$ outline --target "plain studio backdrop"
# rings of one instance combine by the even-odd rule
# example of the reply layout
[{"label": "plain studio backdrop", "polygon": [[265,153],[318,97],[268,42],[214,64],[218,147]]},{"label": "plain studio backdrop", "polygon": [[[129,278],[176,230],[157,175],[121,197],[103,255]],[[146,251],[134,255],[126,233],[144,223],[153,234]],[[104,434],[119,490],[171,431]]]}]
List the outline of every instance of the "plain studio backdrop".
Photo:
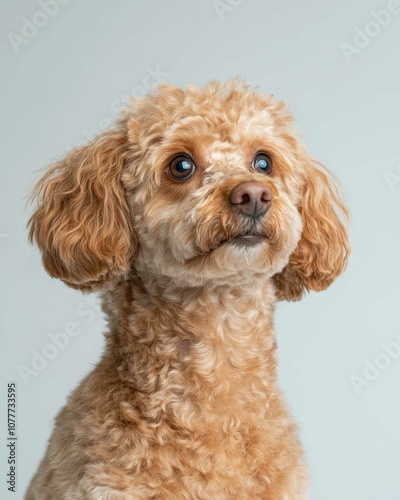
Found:
[{"label": "plain studio backdrop", "polygon": [[[400,223],[400,3],[396,0],[263,1],[259,0],[80,1],[52,0],[18,2],[2,0],[0,9],[1,37],[1,177],[0,188],[1,322],[1,460],[0,497],[20,499],[45,450],[54,417],[71,391],[101,355],[105,323],[96,298],[74,291],[45,274],[38,252],[27,244],[25,196],[37,177],[33,172],[65,154],[68,149],[86,141],[116,118],[129,95],[141,95],[161,81],[182,85],[239,76],[260,90],[285,100],[292,111],[309,150],[340,178],[351,213],[352,257],[347,271],[326,292],[310,294],[299,303],[279,303],[276,318],[280,382],[299,427],[312,477],[310,500],[400,500]],[[5,473],[8,454],[6,408],[7,382],[16,381],[18,393],[17,494],[8,493]]]}]

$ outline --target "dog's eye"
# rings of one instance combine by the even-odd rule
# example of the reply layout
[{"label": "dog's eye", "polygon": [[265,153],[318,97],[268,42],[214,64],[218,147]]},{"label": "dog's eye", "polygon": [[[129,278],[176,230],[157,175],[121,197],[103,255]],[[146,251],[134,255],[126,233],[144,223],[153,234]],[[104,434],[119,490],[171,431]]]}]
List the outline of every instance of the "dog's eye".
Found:
[{"label": "dog's eye", "polygon": [[192,176],[195,170],[195,165],[193,161],[189,156],[184,154],[180,154],[172,159],[169,165],[169,173],[173,179],[179,181],[186,180]]},{"label": "dog's eye", "polygon": [[266,153],[260,152],[254,156],[252,164],[252,168],[261,172],[268,174],[270,174],[272,169],[272,161],[270,157]]}]

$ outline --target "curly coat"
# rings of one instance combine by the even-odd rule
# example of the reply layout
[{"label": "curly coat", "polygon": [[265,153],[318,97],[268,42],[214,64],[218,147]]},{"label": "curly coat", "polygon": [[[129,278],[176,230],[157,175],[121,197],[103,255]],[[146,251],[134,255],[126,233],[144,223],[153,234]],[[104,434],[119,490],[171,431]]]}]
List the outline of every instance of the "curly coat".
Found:
[{"label": "curly coat", "polygon": [[[305,291],[326,289],[344,269],[350,251],[344,219],[348,216],[333,175],[311,159],[298,137],[284,103],[260,94],[237,79],[225,83],[213,82],[202,88],[178,88],[165,84],[147,96],[133,100],[113,128],[102,133],[89,144],[75,149],[48,170],[34,190],[37,207],[29,222],[31,240],[39,246],[47,272],[75,289],[100,292],[108,321],[105,352],[99,363],[74,391],[59,414],[45,456],[26,494],[26,500],[74,499],[136,500],[145,499],[233,499],[304,500],[308,475],[296,429],[277,386],[275,341],[273,318],[275,300],[298,300]],[[263,185],[273,194],[269,212],[258,220],[242,217],[229,203],[229,195],[236,185],[251,180]],[[185,183],[170,177],[170,159],[182,152],[190,156],[197,169]],[[268,175],[252,168],[252,159],[257,151],[267,152],[274,166]],[[264,236],[264,241],[256,246],[231,244],[235,237],[251,231]]]}]

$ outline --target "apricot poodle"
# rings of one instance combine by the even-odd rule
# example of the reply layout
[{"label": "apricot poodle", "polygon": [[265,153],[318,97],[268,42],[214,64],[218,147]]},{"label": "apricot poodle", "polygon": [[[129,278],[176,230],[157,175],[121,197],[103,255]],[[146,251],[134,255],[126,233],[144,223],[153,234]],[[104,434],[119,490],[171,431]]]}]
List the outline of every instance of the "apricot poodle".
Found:
[{"label": "apricot poodle", "polygon": [[295,426],[277,385],[276,352],[273,318],[275,300],[298,300],[305,291],[326,289],[345,268],[349,252],[346,225],[347,212],[332,174],[311,159],[299,140],[285,105],[235,79],[226,83],[212,82],[202,88],[190,86],[184,89],[165,84],[149,95],[133,99],[115,126],[53,165],[38,183],[33,194],[37,206],[29,222],[31,240],[39,246],[47,272],[75,289],[100,292],[108,323],[105,351],[99,363],[74,391],[59,414],[43,460],[27,492],[25,500],[138,500],[142,499],[267,500],[304,500],[309,476]]}]

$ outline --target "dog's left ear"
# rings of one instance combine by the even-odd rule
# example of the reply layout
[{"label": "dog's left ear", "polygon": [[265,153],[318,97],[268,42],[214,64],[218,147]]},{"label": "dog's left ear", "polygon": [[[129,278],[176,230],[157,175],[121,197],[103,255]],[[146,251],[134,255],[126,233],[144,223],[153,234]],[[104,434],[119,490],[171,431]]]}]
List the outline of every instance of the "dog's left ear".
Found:
[{"label": "dog's left ear", "polygon": [[305,291],[320,291],[327,288],[345,268],[350,252],[347,231],[345,225],[348,218],[348,210],[341,199],[337,181],[330,172],[321,165],[321,169],[314,166],[306,154],[302,156],[304,169],[302,190],[299,208],[303,225],[302,235],[299,244],[291,256],[288,264],[281,273],[274,276],[274,280],[277,298],[281,300],[299,300]]},{"label": "dog's left ear", "polygon": [[121,181],[128,148],[128,131],[125,123],[120,123],[118,128],[104,132],[87,145],[76,148],[63,159],[52,166],[36,185],[32,195],[37,204],[37,208],[29,220],[30,240],[35,241],[42,253],[43,264],[48,273],[53,277],[59,278],[71,287],[90,291],[121,280],[129,273],[136,240],[132,225],[132,220]]}]

